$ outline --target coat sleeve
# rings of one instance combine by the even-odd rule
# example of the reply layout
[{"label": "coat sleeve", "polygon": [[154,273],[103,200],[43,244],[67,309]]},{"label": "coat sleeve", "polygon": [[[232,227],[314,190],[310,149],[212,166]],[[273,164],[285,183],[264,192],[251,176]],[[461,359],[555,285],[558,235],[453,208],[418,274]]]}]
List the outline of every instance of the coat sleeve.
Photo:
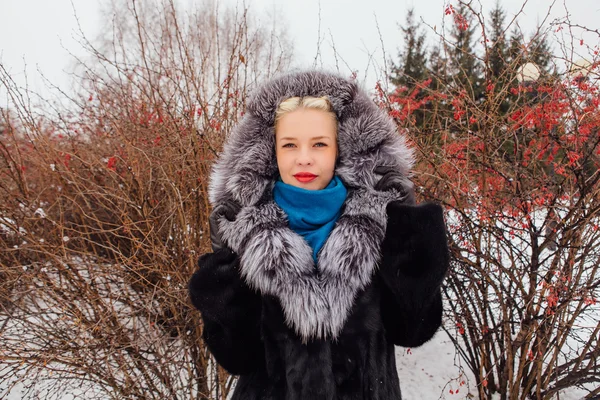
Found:
[{"label": "coat sleeve", "polygon": [[441,324],[442,310],[441,284],[449,266],[449,256],[445,226],[442,208],[437,204],[409,205],[393,202],[387,206],[388,223],[383,243],[379,274],[382,285],[382,302],[381,306],[383,323],[387,332],[394,344],[409,347],[420,346],[432,337]]},{"label": "coat sleeve", "polygon": [[230,373],[236,375],[249,374],[261,368],[264,363],[264,350],[260,335],[260,324],[261,302],[260,295],[254,292],[248,287],[239,274],[239,259],[237,255],[226,247],[213,253],[202,255],[198,261],[198,269],[189,281],[188,289],[192,303],[201,313],[203,324],[203,337],[209,349],[219,364]]}]

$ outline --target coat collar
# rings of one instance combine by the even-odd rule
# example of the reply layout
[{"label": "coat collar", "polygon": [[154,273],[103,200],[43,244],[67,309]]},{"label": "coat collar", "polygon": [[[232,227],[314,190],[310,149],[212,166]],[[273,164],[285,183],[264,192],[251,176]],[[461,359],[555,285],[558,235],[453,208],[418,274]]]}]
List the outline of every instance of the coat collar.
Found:
[{"label": "coat collar", "polygon": [[[219,230],[225,243],[241,256],[241,274],[249,285],[262,293],[279,298],[288,324],[306,341],[315,338],[337,338],[352,307],[356,294],[370,283],[379,258],[379,249],[386,229],[386,206],[391,201],[404,199],[404,193],[395,191],[379,192],[373,188],[378,178],[373,171],[377,166],[393,166],[406,177],[405,193],[412,189],[408,176],[414,158],[403,136],[398,133],[392,121],[354,82],[329,73],[311,71],[285,75],[270,81],[258,89],[248,104],[246,114],[231,134],[219,159],[214,166],[209,189],[210,201],[214,206],[232,198],[243,206],[235,221],[219,220]],[[338,120],[339,161],[335,171],[349,190],[342,214],[318,256],[317,266],[314,265],[311,248],[302,238],[288,227],[285,214],[272,200],[272,187],[277,176],[274,134],[274,114],[279,103],[290,96],[329,96]]]}]

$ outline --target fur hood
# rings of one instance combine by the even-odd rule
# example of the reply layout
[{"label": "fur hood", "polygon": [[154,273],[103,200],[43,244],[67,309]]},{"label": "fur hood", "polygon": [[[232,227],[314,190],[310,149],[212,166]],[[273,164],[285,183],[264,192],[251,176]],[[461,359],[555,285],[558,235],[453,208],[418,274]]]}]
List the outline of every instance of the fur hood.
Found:
[{"label": "fur hood", "polygon": [[[370,283],[378,264],[380,248],[386,229],[386,207],[389,202],[405,199],[412,186],[408,178],[413,162],[413,154],[391,120],[355,82],[330,73],[310,71],[283,75],[269,81],[255,91],[247,106],[247,112],[228,139],[211,175],[209,194],[213,207],[231,199],[243,206],[235,221],[220,218],[218,229],[225,243],[240,256],[240,271],[247,284],[264,295],[272,295],[279,299],[288,324],[306,341],[315,338],[337,338],[352,307],[356,294]],[[287,226],[286,214],[273,202],[272,187],[278,176],[275,149],[274,119],[276,110],[281,101],[294,96],[319,96],[328,95],[338,120],[338,142],[339,158],[335,173],[341,178],[349,192],[340,217],[320,253],[315,267],[310,246]],[[406,177],[405,191],[375,192],[374,187],[379,178],[373,170],[381,165],[394,167]]]}]

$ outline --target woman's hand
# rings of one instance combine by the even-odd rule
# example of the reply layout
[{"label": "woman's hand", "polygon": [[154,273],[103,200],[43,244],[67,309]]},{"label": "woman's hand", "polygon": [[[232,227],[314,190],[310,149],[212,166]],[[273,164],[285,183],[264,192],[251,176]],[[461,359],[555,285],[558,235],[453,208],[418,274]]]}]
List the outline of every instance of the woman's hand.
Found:
[{"label": "woman's hand", "polygon": [[396,168],[387,166],[381,166],[374,169],[375,174],[381,175],[381,177],[374,187],[378,191],[388,191],[394,189],[404,194],[406,198],[402,201],[406,204],[415,204],[415,199],[414,192],[408,178],[401,174]]},{"label": "woman's hand", "polygon": [[203,324],[203,338],[209,349],[220,365],[233,375],[249,374],[264,367],[264,348],[260,334],[260,320],[262,299],[259,294],[250,289],[239,274],[239,257],[232,251],[226,247],[217,251],[205,254],[198,259],[198,268],[191,278],[188,285],[189,295],[192,303],[201,313]]},{"label": "woman's hand", "polygon": [[444,218],[442,207],[436,204],[428,203],[416,206],[393,202],[387,205],[388,222],[385,240],[382,245],[382,253],[385,260],[393,260],[392,264],[397,265],[400,272],[412,277],[417,277],[430,274],[439,275],[438,279],[442,278],[449,265],[449,256]]},{"label": "woman's hand", "polygon": [[223,303],[222,299],[232,297],[232,291],[240,285],[240,280],[237,270],[238,264],[237,255],[226,247],[203,255],[197,261],[197,270],[192,276],[188,283],[188,288],[191,300],[193,305],[207,315],[212,316],[217,319],[219,313],[212,310],[216,310],[220,311]]},{"label": "woman's hand", "polygon": [[381,247],[382,255],[379,273],[383,283],[382,318],[387,331],[396,345],[413,347],[421,345],[432,337],[441,324],[443,306],[440,287],[449,267],[449,257],[445,225],[441,205],[428,203],[416,206],[394,201],[387,205],[388,221],[386,235]]},{"label": "woman's hand", "polygon": [[209,222],[210,234],[213,252],[226,247],[218,230],[218,222],[221,217],[225,218],[230,222],[234,221],[241,208],[239,204],[233,200],[229,200],[216,206],[213,210],[209,217]]}]

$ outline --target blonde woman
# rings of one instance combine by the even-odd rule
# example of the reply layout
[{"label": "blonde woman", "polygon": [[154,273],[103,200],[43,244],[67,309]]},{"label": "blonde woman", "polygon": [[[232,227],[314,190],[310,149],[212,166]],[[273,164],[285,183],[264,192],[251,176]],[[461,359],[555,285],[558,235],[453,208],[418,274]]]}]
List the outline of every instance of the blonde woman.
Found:
[{"label": "blonde woman", "polygon": [[393,345],[417,347],[431,338],[441,323],[442,304],[440,288],[449,260],[442,209],[434,204],[415,205],[409,174],[413,161],[412,153],[392,122],[354,82],[329,73],[312,71],[279,76],[258,89],[249,103],[246,115],[231,135],[212,173],[209,196],[214,209],[210,219],[214,252],[202,256],[189,286],[192,303],[201,311],[205,341],[218,362],[231,373],[240,376],[232,399],[401,399]]}]

